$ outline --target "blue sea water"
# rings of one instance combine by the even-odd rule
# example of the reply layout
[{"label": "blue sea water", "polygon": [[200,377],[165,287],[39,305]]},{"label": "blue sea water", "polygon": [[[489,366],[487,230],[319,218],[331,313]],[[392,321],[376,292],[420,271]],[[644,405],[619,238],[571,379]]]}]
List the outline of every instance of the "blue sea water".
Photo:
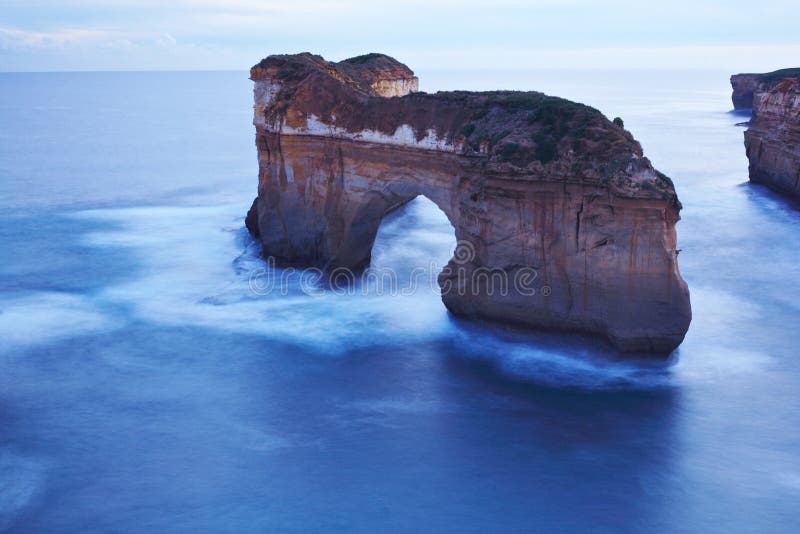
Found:
[{"label": "blue sea water", "polygon": [[[456,320],[448,315],[435,292],[424,284],[413,294],[305,292],[295,277],[284,292],[254,292],[252,274],[265,269],[242,219],[256,191],[257,169],[251,119],[251,84],[242,72],[0,74],[0,532],[388,531],[498,532],[561,531],[778,532],[798,529],[800,514],[800,209],[766,190],[748,184],[740,115],[730,113],[728,72],[437,71],[420,73],[423,89],[538,89],[593,105],[611,117],[622,116],[655,165],[674,179],[685,210],[678,226],[681,270],[691,288],[694,320],[684,343],[668,362],[621,360],[598,340],[541,333],[524,333]],[[373,263],[402,272],[446,262],[454,245],[453,229],[438,208],[421,197],[383,221]]]}]

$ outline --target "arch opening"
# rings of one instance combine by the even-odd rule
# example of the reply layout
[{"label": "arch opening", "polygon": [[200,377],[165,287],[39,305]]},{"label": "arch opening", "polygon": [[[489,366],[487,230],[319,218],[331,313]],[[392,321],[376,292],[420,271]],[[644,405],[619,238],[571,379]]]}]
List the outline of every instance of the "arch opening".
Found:
[{"label": "arch opening", "polygon": [[437,278],[452,257],[456,244],[455,229],[444,211],[434,202],[423,194],[418,194],[409,201],[386,212],[379,222],[375,238],[370,250],[369,266],[365,271],[365,278],[372,293],[388,294],[393,292],[403,296],[418,296],[442,306]]}]

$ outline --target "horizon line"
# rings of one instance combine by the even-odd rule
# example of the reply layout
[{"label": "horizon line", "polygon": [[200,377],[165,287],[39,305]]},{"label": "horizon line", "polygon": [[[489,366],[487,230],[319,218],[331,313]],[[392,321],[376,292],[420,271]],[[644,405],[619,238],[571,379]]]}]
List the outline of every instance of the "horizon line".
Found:
[{"label": "horizon line", "polygon": [[[519,72],[542,71],[614,71],[627,72],[634,71],[651,72],[688,71],[709,72],[713,71],[730,72],[730,69],[719,67],[714,68],[700,67],[631,67],[627,68],[621,67],[531,67],[527,68],[497,67],[468,67],[462,68],[452,67],[444,68],[432,67],[430,68],[417,68],[414,72],[436,71],[441,72],[469,72],[474,71]],[[238,69],[232,68],[224,69],[81,69],[59,70],[0,70],[0,74],[66,74],[121,73],[194,73],[229,72],[242,72],[249,73],[250,68]],[[741,71],[742,74],[750,71]]]}]

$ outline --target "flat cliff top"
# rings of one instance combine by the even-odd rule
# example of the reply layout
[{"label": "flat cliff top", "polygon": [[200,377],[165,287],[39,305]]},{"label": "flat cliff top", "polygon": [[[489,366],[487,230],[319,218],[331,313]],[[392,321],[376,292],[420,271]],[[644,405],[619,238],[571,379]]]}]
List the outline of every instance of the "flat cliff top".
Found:
[{"label": "flat cliff top", "polygon": [[754,78],[757,83],[770,83],[777,82],[785,78],[800,78],[800,68],[786,68],[767,73],[746,73],[736,74],[731,77],[733,79],[739,77],[745,77]]},{"label": "flat cliff top", "polygon": [[379,78],[403,79],[414,75],[408,67],[385,55],[371,54],[333,63],[311,54],[269,56],[251,69],[251,79],[269,83],[273,89],[268,102],[263,102],[263,117],[256,120],[269,130],[285,134],[321,135],[363,140],[391,138],[404,128],[413,132],[413,138],[405,146],[442,150],[473,158],[490,174],[503,174],[522,180],[575,180],[606,185],[619,197],[670,199],[679,207],[673,184],[669,178],[654,169],[631,134],[592,107],[536,92],[514,91],[411,93],[401,97],[386,98],[376,95],[371,86]]}]

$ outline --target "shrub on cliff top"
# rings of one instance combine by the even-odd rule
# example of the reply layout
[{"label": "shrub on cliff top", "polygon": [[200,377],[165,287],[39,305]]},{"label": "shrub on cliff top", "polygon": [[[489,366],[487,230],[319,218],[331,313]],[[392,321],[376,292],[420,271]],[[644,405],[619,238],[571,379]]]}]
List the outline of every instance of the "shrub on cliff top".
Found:
[{"label": "shrub on cliff top", "polygon": [[489,111],[487,107],[484,107],[477,110],[472,114],[471,118],[474,120],[479,120],[486,116],[488,112]]},{"label": "shrub on cliff top", "polygon": [[612,122],[617,126],[621,128],[624,128],[624,123],[623,119],[619,117],[615,117]]},{"label": "shrub on cliff top", "polygon": [[557,155],[557,141],[553,136],[543,132],[535,133],[532,138],[536,146],[535,156],[542,164],[546,164],[555,159]]},{"label": "shrub on cliff top", "polygon": [[501,161],[507,161],[515,154],[516,154],[520,147],[517,143],[510,142],[504,144],[501,149],[499,154]]},{"label": "shrub on cliff top", "polygon": [[491,139],[491,144],[494,145],[498,143],[501,140],[510,134],[512,132],[509,130],[504,130],[494,135]]},{"label": "shrub on cliff top", "polygon": [[759,81],[764,82],[772,82],[779,81],[786,78],[795,77],[800,77],[800,68],[787,68],[764,74],[759,77]]},{"label": "shrub on cliff top", "polygon": [[500,94],[499,98],[499,102],[511,108],[526,109],[533,109],[537,108],[545,97],[542,93],[530,92],[508,92]]},{"label": "shrub on cliff top", "polygon": [[377,53],[370,53],[346,59],[341,62],[356,65],[358,65],[366,63],[378,58],[387,57],[383,54]]}]

